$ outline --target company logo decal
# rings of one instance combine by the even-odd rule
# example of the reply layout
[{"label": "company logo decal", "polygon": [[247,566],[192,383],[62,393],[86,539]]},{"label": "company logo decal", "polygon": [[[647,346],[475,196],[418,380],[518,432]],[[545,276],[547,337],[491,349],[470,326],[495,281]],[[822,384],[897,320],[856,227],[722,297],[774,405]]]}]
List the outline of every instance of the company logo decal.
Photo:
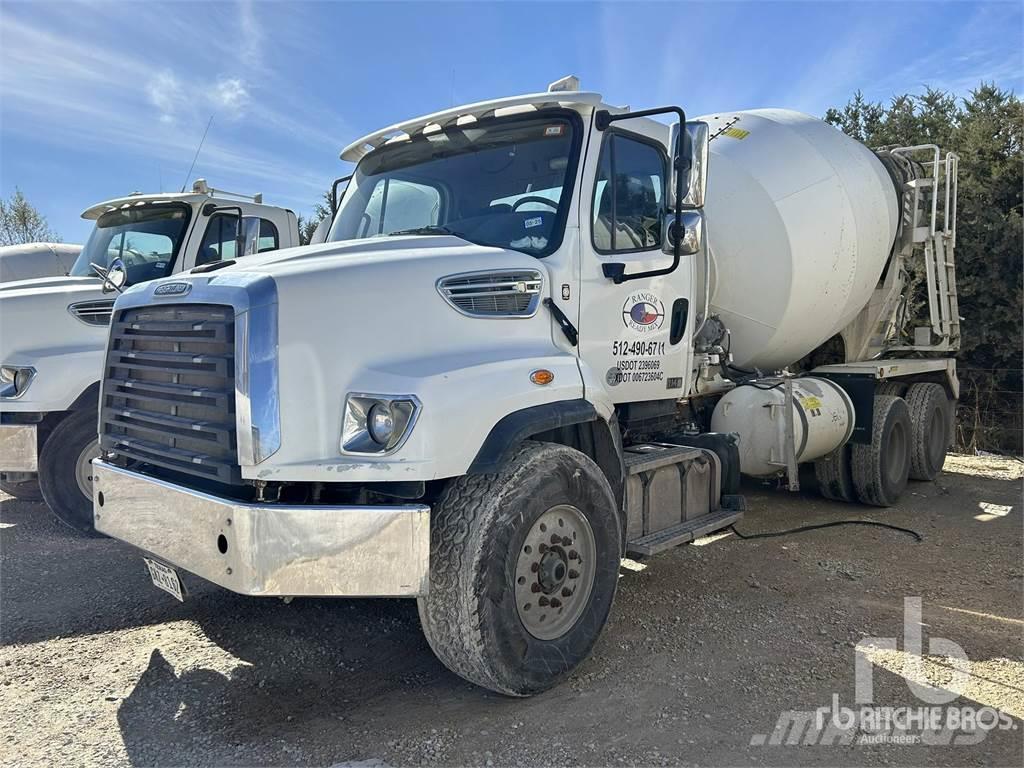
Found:
[{"label": "company logo decal", "polygon": [[661,328],[665,316],[663,303],[656,295],[646,292],[639,291],[630,295],[626,300],[622,308],[623,322],[627,327],[639,333],[651,333]]},{"label": "company logo decal", "polygon": [[156,287],[154,291],[154,296],[179,296],[187,294],[191,290],[192,284],[188,282],[171,282],[161,284]]}]

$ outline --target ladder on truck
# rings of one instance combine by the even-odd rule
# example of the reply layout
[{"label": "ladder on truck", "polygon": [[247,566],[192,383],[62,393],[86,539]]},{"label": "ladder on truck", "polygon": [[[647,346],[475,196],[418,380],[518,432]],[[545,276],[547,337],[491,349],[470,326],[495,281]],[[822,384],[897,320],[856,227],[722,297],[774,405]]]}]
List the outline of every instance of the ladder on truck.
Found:
[{"label": "ladder on truck", "polygon": [[[873,359],[889,352],[956,352],[960,345],[960,324],[955,267],[956,230],[959,156],[953,152],[942,153],[938,146],[929,144],[887,149],[886,154],[905,171],[898,238],[884,280],[863,312],[843,333],[847,343],[848,361]],[[927,325],[914,325],[911,336],[907,327],[914,309],[914,272],[922,280],[927,306]]]},{"label": "ladder on truck", "polygon": [[960,326],[955,269],[956,217],[958,182],[958,155],[948,151],[944,157],[936,144],[891,149],[892,156],[913,160],[915,156],[927,154],[929,160],[920,164],[930,174],[907,182],[905,197],[911,204],[911,226],[904,228],[903,244],[915,250],[923,245],[926,290],[930,325],[914,327],[914,343],[889,347],[894,350],[931,351],[949,352],[959,350]]}]

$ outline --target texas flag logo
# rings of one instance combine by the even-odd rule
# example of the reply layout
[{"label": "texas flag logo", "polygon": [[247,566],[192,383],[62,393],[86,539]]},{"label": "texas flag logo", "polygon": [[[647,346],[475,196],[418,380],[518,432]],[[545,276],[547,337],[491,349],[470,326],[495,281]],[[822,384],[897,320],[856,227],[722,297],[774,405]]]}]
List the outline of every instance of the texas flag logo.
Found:
[{"label": "texas flag logo", "polygon": [[627,327],[639,333],[645,334],[656,331],[661,327],[664,319],[664,305],[656,295],[642,291],[631,294],[626,300],[622,308],[623,322]]}]

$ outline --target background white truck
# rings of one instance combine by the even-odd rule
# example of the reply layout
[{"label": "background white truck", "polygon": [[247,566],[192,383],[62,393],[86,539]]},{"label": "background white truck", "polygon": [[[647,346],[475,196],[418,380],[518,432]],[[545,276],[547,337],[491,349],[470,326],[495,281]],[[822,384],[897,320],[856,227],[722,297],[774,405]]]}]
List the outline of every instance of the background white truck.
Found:
[{"label": "background white truck", "polygon": [[63,276],[70,272],[82,249],[82,245],[59,243],[35,242],[30,243],[0,247],[0,283],[54,276]]},{"label": "background white truck", "polygon": [[[255,596],[416,596],[429,645],[450,669],[479,685],[510,695],[530,695],[556,684],[588,655],[611,610],[621,556],[645,557],[732,524],[742,513],[738,473],[796,479],[798,463],[814,461],[825,495],[879,505],[895,502],[911,475],[928,480],[941,468],[957,384],[951,353],[959,344],[953,261],[956,158],[931,147],[874,152],[818,120],[782,109],[723,113],[688,122],[679,106],[635,112],[609,106],[568,78],[539,93],[457,107],[385,128],[345,148],[342,158],[357,163],[325,244],[250,259],[220,273],[181,276],[133,287],[115,305],[101,397],[101,459],[94,462],[96,527],[143,550],[154,583],[183,599],[178,567],[234,591]],[[843,340],[833,363],[807,371],[807,360],[835,348]],[[929,309],[928,322],[914,326],[920,302]]]},{"label": "background white truck", "polygon": [[296,216],[291,210],[263,204],[261,195],[249,197],[213,190],[200,178],[190,193],[133,195],[97,204],[82,213],[83,218],[96,221],[92,234],[66,275],[0,284],[0,489],[20,499],[44,498],[53,512],[64,522],[86,533],[93,531],[90,460],[99,454],[96,431],[99,384],[114,297],[91,264],[105,270],[118,258],[124,263],[128,285],[205,265],[212,269],[243,255],[299,245]]}]

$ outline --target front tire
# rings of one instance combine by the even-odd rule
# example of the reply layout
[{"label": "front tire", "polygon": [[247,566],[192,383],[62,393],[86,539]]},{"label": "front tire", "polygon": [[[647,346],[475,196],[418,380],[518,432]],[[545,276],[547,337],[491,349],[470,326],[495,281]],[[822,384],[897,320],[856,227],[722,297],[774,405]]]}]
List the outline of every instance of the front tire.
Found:
[{"label": "front tire", "polygon": [[60,521],[81,533],[94,536],[103,536],[95,531],[93,521],[91,459],[100,456],[97,433],[97,415],[94,410],[72,412],[55,427],[44,444],[39,459],[39,482],[43,497],[50,509]]},{"label": "front tire", "polygon": [[421,622],[430,647],[446,667],[470,682],[509,696],[530,696],[555,686],[588,657],[609,615],[617,584],[621,546],[619,514],[609,483],[597,465],[585,455],[566,446],[529,441],[495,474],[463,476],[449,483],[431,514],[430,593],[417,601]]}]

